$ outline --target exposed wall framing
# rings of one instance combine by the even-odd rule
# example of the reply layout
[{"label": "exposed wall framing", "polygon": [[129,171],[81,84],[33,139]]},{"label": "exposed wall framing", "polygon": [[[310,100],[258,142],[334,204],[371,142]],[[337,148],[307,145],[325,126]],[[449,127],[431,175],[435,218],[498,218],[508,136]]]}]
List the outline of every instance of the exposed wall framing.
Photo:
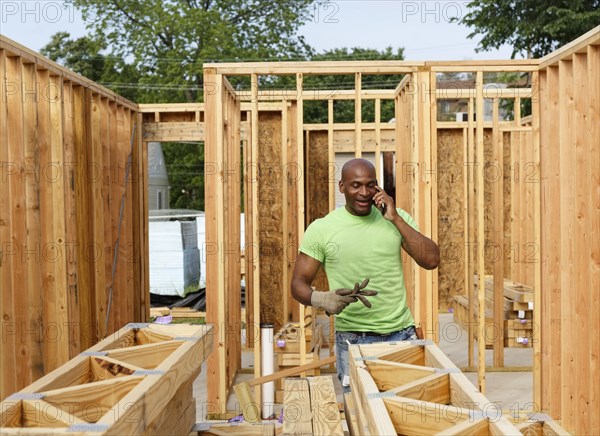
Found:
[{"label": "exposed wall framing", "polygon": [[[1,307],[2,312],[0,354],[0,398],[19,390],[62,364],[128,322],[146,320],[148,312],[148,283],[147,152],[141,141],[141,119],[134,104],[0,35],[0,160],[2,164],[2,181],[0,185]],[[127,163],[130,158],[131,165],[126,182]],[[118,254],[114,263],[117,240]],[[112,288],[112,303],[109,297]]]},{"label": "exposed wall framing", "polygon": [[541,216],[535,216],[541,227],[541,293],[535,303],[540,304],[541,310],[534,314],[534,320],[541,328],[541,341],[537,344],[534,377],[538,388],[535,393],[535,402],[557,419],[561,419],[564,427],[576,434],[595,434],[600,432],[600,387],[597,382],[600,364],[600,175],[600,28],[596,28],[572,43],[540,60],[540,98],[539,137],[542,181]]}]

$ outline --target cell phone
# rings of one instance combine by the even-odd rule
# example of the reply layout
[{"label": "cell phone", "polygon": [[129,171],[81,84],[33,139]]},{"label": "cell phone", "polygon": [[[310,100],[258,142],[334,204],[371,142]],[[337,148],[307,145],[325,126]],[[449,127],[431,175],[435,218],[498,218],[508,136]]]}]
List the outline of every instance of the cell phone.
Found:
[{"label": "cell phone", "polygon": [[[380,211],[382,215],[385,215],[386,210],[386,206],[385,203],[378,207],[377,207],[379,211]],[[384,191],[383,190],[383,189],[379,187],[378,182],[377,184],[377,188],[378,192]]]}]

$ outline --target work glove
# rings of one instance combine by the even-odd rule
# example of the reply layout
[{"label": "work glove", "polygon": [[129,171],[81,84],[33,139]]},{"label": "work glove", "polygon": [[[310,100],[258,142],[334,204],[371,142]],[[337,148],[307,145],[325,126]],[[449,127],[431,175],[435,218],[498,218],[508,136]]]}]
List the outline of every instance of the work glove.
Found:
[{"label": "work glove", "polygon": [[340,295],[335,292],[329,292],[313,291],[311,295],[311,305],[314,307],[322,308],[329,314],[339,314],[351,303],[358,301],[357,297],[344,295]]},{"label": "work glove", "polygon": [[367,278],[361,283],[356,282],[353,289],[348,289],[344,288],[336,290],[335,293],[339,295],[344,296],[354,297],[361,301],[368,309],[372,307],[371,303],[367,300],[366,296],[374,296],[378,294],[378,291],[372,290],[364,289],[368,284],[371,279]]}]

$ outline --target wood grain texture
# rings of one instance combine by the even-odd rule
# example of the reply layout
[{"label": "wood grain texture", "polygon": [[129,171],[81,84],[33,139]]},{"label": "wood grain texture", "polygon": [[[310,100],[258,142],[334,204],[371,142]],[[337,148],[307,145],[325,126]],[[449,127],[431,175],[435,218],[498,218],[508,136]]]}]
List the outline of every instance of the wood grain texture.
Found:
[{"label": "wood grain texture", "polygon": [[314,435],[335,435],[340,436],[344,434],[341,423],[340,415],[336,398],[335,390],[331,376],[308,377],[309,385],[312,416],[312,429]]},{"label": "wood grain texture", "polygon": [[303,378],[295,379],[292,378],[284,380],[284,410],[283,433],[291,435],[313,435],[312,416],[310,398],[310,393],[308,380]]}]

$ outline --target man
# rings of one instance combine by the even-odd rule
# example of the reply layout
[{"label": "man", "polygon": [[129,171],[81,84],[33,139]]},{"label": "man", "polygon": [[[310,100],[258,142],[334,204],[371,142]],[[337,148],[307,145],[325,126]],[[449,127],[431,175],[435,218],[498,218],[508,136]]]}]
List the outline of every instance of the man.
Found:
[{"label": "man", "polygon": [[[343,166],[339,188],[346,201],[345,207],[336,209],[323,218],[314,221],[306,230],[296,262],[291,284],[292,296],[303,304],[321,308],[335,316],[337,372],[345,392],[349,391],[349,377],[348,344],[383,342],[416,339],[414,320],[406,303],[406,291],[401,260],[402,248],[423,268],[434,269],[439,265],[439,250],[437,244],[419,232],[413,218],[402,209],[396,209],[394,202],[377,184],[375,168],[369,161],[362,159],[352,159]],[[313,291],[311,283],[322,265],[325,269],[332,292]],[[365,292],[368,302],[364,303],[364,295],[358,302],[360,290],[366,286],[365,279],[370,279],[369,288],[378,292]]]}]

